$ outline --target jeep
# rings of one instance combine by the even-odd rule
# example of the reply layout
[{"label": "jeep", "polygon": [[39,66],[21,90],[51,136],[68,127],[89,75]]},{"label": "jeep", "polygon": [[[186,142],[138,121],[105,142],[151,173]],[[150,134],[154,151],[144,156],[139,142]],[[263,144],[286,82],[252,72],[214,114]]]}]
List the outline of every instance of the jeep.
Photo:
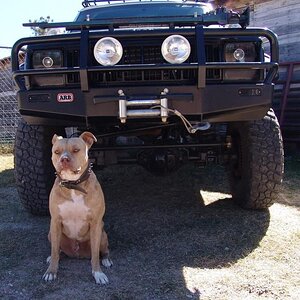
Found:
[{"label": "jeep", "polygon": [[[152,0],[85,0],[74,22],[48,23],[28,23],[23,26],[38,26],[49,34],[17,40],[12,50],[13,79],[17,92],[19,110],[22,117],[17,130],[15,144],[15,167],[18,192],[22,203],[30,213],[41,215],[48,213],[48,196],[55,177],[51,161],[51,141],[54,133],[69,136],[75,136],[86,130],[92,131],[99,141],[91,150],[90,155],[95,167],[101,168],[113,164],[138,163],[154,174],[166,174],[177,169],[185,163],[190,161],[209,166],[213,163],[223,164],[227,167],[233,201],[241,207],[251,209],[266,209],[275,201],[283,174],[283,144],[278,121],[271,107],[274,84],[277,77],[279,54],[277,35],[266,28],[249,28],[249,7],[240,13],[221,7],[213,8],[208,1]],[[25,63],[21,64],[19,57],[20,52],[25,52]],[[65,28],[65,32],[54,35],[56,28]]]}]

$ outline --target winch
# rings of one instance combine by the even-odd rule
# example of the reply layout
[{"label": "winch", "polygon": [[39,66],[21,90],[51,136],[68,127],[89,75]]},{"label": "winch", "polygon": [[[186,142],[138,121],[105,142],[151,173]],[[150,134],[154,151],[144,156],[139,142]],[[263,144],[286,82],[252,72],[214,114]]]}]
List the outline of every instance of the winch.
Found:
[{"label": "winch", "polygon": [[167,122],[168,112],[168,102],[167,95],[169,91],[166,87],[160,94],[161,95],[157,97],[139,98],[140,99],[134,98],[130,98],[126,96],[123,90],[118,90],[119,98],[119,118],[122,123],[126,123],[127,118],[133,118],[156,117],[161,117],[162,122]]}]

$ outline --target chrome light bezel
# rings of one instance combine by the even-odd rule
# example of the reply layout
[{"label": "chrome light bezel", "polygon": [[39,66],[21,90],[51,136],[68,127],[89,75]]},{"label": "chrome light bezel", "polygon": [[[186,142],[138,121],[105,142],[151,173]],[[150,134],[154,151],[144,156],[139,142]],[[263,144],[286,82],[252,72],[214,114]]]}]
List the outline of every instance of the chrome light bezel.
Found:
[{"label": "chrome light bezel", "polygon": [[53,66],[54,62],[52,58],[48,56],[47,56],[42,59],[42,63],[45,68],[51,68]]},{"label": "chrome light bezel", "polygon": [[[104,37],[97,41],[94,47],[94,56],[97,62],[103,66],[112,66],[117,64],[121,59],[123,55],[123,48],[121,43],[116,39],[112,37]],[[106,42],[111,42],[114,47],[116,51],[116,57],[114,61],[110,61],[105,55],[103,52],[103,49],[100,48],[104,46],[105,45],[101,45]],[[113,54],[114,53],[108,53],[107,51],[109,50],[106,50],[106,54],[111,54],[111,58]]]},{"label": "chrome light bezel", "polygon": [[[171,35],[166,38],[163,42],[161,48],[161,52],[164,59],[168,62],[172,64],[179,64],[183,63],[188,60],[189,57],[191,53],[191,46],[189,42],[184,36],[180,35]],[[176,44],[176,42],[182,42],[181,46],[182,46],[187,49],[181,49],[181,51],[186,51],[180,55],[179,54],[176,58],[176,51],[178,51],[178,46],[176,50],[176,47],[172,48],[172,43]],[[175,51],[172,53],[170,52]]]}]

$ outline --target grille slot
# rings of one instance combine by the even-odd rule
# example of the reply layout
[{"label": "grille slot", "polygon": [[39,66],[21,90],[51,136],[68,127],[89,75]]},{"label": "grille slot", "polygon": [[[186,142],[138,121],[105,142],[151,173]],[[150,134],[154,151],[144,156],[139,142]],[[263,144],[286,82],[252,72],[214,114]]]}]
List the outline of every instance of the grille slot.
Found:
[{"label": "grille slot", "polygon": [[142,46],[140,47],[125,47],[124,50],[123,58],[121,61],[122,64],[147,64],[161,63],[165,62],[161,54],[160,47],[158,46]]},{"label": "grille slot", "polygon": [[79,50],[75,49],[67,49],[66,52],[66,65],[69,67],[79,67]]},{"label": "grille slot", "polygon": [[[220,48],[218,44],[215,43],[211,43],[213,44],[206,45],[205,49],[206,53],[206,61],[209,62],[219,62],[221,61],[220,54]],[[206,74],[207,79],[210,80],[220,80],[221,78],[221,70],[215,69],[207,69]]]},{"label": "grille slot", "polygon": [[156,81],[172,82],[191,83],[191,78],[193,79],[193,83],[195,83],[196,77],[196,70],[151,70],[139,71],[131,70],[129,71],[124,71],[102,72],[95,72],[91,73],[89,78],[93,85],[100,85],[104,83],[107,84],[112,83],[116,83],[120,84],[124,83],[147,82],[158,82]]}]

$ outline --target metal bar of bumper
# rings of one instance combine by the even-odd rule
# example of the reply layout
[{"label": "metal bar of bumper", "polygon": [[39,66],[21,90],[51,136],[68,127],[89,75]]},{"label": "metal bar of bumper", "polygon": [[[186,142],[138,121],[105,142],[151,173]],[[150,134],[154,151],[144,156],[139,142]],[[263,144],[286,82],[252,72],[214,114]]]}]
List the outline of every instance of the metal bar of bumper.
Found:
[{"label": "metal bar of bumper", "polygon": [[[248,63],[218,63],[207,63],[203,66],[201,66],[203,70],[210,69],[224,69],[222,70],[231,69],[264,69],[268,70],[264,83],[267,84],[271,84],[277,72],[278,68],[278,63],[273,62],[269,63],[262,63],[258,62]],[[87,73],[91,72],[108,71],[125,71],[134,69],[135,70],[171,70],[175,68],[178,70],[196,69],[197,70],[199,69],[199,65],[195,63],[193,64],[183,64],[175,66],[162,64],[158,65],[144,65],[131,65],[129,66],[125,65],[106,67],[92,67],[86,69]],[[57,68],[59,69],[39,70],[35,70],[15,71],[13,74],[13,79],[17,84],[19,89],[25,89],[24,85],[20,77],[34,75],[44,75],[76,73],[80,73],[81,69],[67,68]],[[87,91],[86,83],[85,85],[81,87],[83,91]],[[200,87],[204,87],[204,83],[203,85]]]},{"label": "metal bar of bumper", "polygon": [[[167,96],[170,108],[178,110],[183,114],[199,120],[200,119],[207,120],[212,118],[216,115],[223,115],[233,110],[255,109],[262,106],[270,108],[273,91],[273,85],[237,84],[220,84],[218,85],[208,85],[203,89],[199,89],[195,86],[188,86],[184,87],[178,86],[171,87]],[[75,116],[97,120],[108,118],[115,120],[118,115],[118,105],[120,98],[115,88],[99,89],[93,89],[88,93],[83,92],[78,88],[69,90],[73,95],[74,101],[70,103],[61,103],[57,101],[57,94],[62,91],[53,89],[43,90],[22,91],[18,92],[19,107],[23,114],[42,116],[46,114],[53,117],[58,115],[63,116]],[[155,91],[150,87],[138,87],[125,89],[124,92],[132,99],[136,99],[141,95],[159,95],[163,87],[155,87]],[[47,96],[47,101],[32,101],[33,98],[38,100],[43,97]],[[160,121],[158,117],[153,121]]]}]

